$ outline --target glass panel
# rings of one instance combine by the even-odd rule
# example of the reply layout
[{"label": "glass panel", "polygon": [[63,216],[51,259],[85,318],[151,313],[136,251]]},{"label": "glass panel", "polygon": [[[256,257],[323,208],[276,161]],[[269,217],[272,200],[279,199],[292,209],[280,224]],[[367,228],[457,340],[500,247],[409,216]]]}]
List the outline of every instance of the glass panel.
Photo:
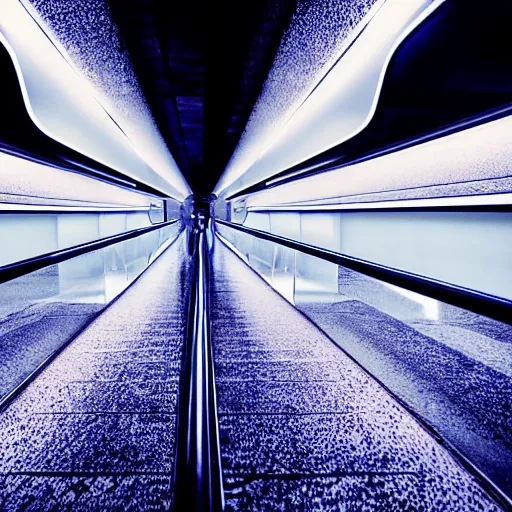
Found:
[{"label": "glass panel", "polygon": [[294,302],[295,284],[295,251],[291,249],[273,244],[273,249],[272,272],[270,284],[282,295],[290,302]]},{"label": "glass panel", "polygon": [[306,254],[296,252],[296,268],[295,291],[294,300],[295,304],[302,302],[320,301],[321,302],[331,300],[332,296],[337,294],[338,290],[337,278],[338,266],[330,262],[322,260]]},{"label": "glass panel", "polygon": [[4,243],[0,252],[0,266],[6,265],[59,250],[71,247],[140,228],[150,226],[151,222],[147,212],[128,212],[126,213],[44,213],[38,214],[2,213],[0,217],[0,238]]},{"label": "glass panel", "polygon": [[283,296],[289,301],[293,303],[295,287],[295,251],[262,239],[257,238],[249,234],[234,230],[221,225],[216,225],[216,231],[235,248],[239,256],[243,259]]},{"label": "glass panel", "polygon": [[13,280],[0,284],[0,374],[0,399],[4,398],[52,354],[90,322],[100,312],[132,283],[179,235],[182,229],[180,222],[140,236],[42,269]]}]

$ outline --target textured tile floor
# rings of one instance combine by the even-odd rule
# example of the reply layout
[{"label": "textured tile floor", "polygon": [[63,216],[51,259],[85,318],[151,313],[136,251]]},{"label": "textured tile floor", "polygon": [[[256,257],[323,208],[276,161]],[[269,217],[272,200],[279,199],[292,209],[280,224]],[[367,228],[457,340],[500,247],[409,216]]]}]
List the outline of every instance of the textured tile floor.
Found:
[{"label": "textured tile floor", "polygon": [[489,511],[500,510],[465,470],[400,406],[376,383],[303,316],[271,289],[240,260],[218,242],[214,257],[214,291],[212,301],[213,341],[217,383],[222,459],[228,510],[255,510],[431,511]]},{"label": "textured tile floor", "polygon": [[[64,341],[72,337],[85,326],[105,307],[101,304],[77,304],[52,303],[48,304],[37,304],[0,319],[0,396],[5,396],[19,385],[26,378],[51,354],[61,346]],[[10,300],[0,291],[1,300]]]},{"label": "textured tile floor", "polygon": [[[364,511],[500,511],[475,481],[407,412],[314,326],[270,288],[221,244],[216,244],[212,313],[222,457],[228,510],[288,511],[325,510]],[[0,511],[160,511],[171,510],[175,444],[176,410],[188,284],[183,268],[183,245],[180,239],[118,300],[96,320],[0,415]]]},{"label": "textured tile floor", "polygon": [[170,510],[172,503],[172,490],[175,444],[176,406],[183,337],[187,280],[183,274],[183,240],[179,239],[151,266],[134,285],[72,342],[58,357],[0,416],[0,511],[109,511]]}]

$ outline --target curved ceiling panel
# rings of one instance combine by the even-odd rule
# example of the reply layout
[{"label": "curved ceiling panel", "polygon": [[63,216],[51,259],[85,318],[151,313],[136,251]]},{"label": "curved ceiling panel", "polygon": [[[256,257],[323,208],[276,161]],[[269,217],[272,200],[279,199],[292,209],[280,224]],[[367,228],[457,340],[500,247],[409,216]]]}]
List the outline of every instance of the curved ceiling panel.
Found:
[{"label": "curved ceiling panel", "polygon": [[256,160],[264,147],[268,147],[270,141],[277,136],[285,124],[311,92],[322,77],[357,37],[385,0],[342,0],[335,2],[324,0],[313,2],[306,0],[299,0],[289,26],[283,37],[266,80],[238,144],[216,189],[220,191],[227,182],[231,183],[247,170]]},{"label": "curved ceiling panel", "polygon": [[[63,48],[58,48],[52,34],[44,31],[32,15],[19,0],[3,0],[0,4],[0,40],[6,47],[13,60],[20,82],[26,107],[32,119],[42,132],[61,143],[131,178],[151,186],[177,199],[181,200],[190,194],[190,189],[164,144],[158,137],[158,133],[143,124],[129,123],[120,113],[120,107],[116,108],[88,82],[77,66],[72,66]],[[105,74],[114,76],[117,69],[104,69]]]},{"label": "curved ceiling panel", "polygon": [[340,58],[325,75],[319,77],[315,88],[279,129],[266,133],[264,137],[254,136],[251,148],[241,145],[228,166],[215,191],[217,195],[225,197],[278,173],[351,138],[362,130],[370,121],[374,113],[387,67],[393,54],[407,35],[445,0],[388,0],[371,12],[371,19],[365,19],[366,23]]}]

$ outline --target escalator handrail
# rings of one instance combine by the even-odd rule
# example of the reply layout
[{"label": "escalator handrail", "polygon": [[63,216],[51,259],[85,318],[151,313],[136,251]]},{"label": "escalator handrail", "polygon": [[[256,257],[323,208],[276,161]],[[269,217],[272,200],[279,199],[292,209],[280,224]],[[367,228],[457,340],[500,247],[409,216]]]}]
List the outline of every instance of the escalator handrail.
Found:
[{"label": "escalator handrail", "polygon": [[174,512],[222,512],[225,504],[222,476],[216,394],[211,337],[209,305],[210,257],[206,229],[202,227],[191,234],[194,246],[190,294],[188,298],[188,317],[185,338],[184,359],[179,397],[175,473],[175,493]]},{"label": "escalator handrail", "polygon": [[168,221],[110,236],[78,245],[44,254],[17,262],[5,265],[0,267],[0,284],[52,265],[57,264],[80,255],[98,250],[114,244],[138,237],[150,232],[160,229],[179,222],[179,218]]},{"label": "escalator handrail", "polygon": [[406,271],[397,269],[332,251],[249,227],[222,220],[216,218],[215,222],[265,240],[279,244],[306,254],[340,265],[368,276],[432,298],[494,319],[512,325],[512,301],[499,297]]}]

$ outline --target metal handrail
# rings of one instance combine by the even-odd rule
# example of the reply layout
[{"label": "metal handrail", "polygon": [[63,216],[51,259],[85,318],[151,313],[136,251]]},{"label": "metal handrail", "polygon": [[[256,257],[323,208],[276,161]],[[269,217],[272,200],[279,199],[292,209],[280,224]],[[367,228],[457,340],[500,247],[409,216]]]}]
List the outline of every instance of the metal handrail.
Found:
[{"label": "metal handrail", "polygon": [[262,239],[279,244],[298,251],[345,267],[363,274],[406,289],[497,320],[512,325],[512,301],[499,297],[409,272],[393,268],[307,244],[263,231],[226,221],[216,219],[215,222]]},{"label": "metal handrail", "polygon": [[100,249],[124,241],[135,238],[155,230],[160,229],[173,224],[179,221],[179,219],[175,219],[146,227],[107,237],[68,248],[55,251],[0,267],[0,284],[49,266],[57,264],[80,255]]},{"label": "metal handrail", "polygon": [[180,391],[178,415],[176,463],[175,468],[175,495],[174,510],[192,512],[221,512],[224,508],[224,494],[223,490],[214,373],[211,343],[211,333],[209,313],[209,257],[205,227],[201,226],[192,233],[194,245],[192,284],[190,292],[187,328],[185,339],[185,354]]}]

